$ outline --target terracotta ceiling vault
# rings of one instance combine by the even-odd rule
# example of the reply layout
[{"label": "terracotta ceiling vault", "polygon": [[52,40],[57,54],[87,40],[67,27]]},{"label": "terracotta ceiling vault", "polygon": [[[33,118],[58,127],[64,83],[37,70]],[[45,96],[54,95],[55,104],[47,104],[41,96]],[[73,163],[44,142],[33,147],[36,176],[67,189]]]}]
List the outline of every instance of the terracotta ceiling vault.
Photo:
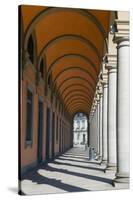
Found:
[{"label": "terracotta ceiling vault", "polygon": [[57,93],[61,96],[64,102],[65,107],[71,115],[79,111],[81,111],[89,113],[95,92],[97,82],[102,60],[102,58],[107,51],[107,40],[109,28],[110,15],[110,11],[89,10],[79,9],[61,8],[57,8],[37,6],[22,6],[21,10],[22,12],[23,25],[24,35],[24,49],[27,50],[27,45],[28,39],[31,33],[35,32],[37,49],[37,67],[38,67],[42,58],[45,59],[47,75],[51,74],[52,78],[53,88],[57,88]]}]

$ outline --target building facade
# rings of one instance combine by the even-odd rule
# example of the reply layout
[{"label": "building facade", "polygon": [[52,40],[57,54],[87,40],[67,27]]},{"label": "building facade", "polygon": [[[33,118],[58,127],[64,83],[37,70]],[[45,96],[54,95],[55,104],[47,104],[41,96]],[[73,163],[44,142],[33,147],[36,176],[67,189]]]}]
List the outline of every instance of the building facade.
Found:
[{"label": "building facade", "polygon": [[79,113],[75,115],[73,123],[73,145],[74,147],[82,145],[87,145],[88,141],[88,133],[87,120],[86,116],[82,113]]}]

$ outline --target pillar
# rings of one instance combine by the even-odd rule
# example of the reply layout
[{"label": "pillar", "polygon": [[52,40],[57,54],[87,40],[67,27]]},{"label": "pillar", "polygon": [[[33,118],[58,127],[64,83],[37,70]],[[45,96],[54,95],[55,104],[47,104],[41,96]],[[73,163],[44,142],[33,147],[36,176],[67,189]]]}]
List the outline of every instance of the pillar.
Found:
[{"label": "pillar", "polygon": [[102,158],[102,147],[103,149],[102,144],[103,137],[102,132],[102,119],[103,111],[102,111],[103,97],[102,93],[103,92],[99,93],[100,100],[99,101],[99,140],[100,138],[99,144],[100,148],[99,146],[99,158],[103,159]]},{"label": "pillar", "polygon": [[98,94],[97,105],[97,144],[98,148],[97,146],[98,150],[97,152],[99,156],[100,152],[100,136],[99,123],[99,113],[100,115],[99,110],[100,106],[99,103],[100,103],[99,99],[99,95]]},{"label": "pillar", "polygon": [[114,42],[117,43],[117,48],[118,64],[117,83],[118,83],[117,88],[117,170],[115,182],[128,183],[129,179],[129,166],[130,168],[129,157],[130,144],[129,135],[129,120],[130,122],[129,114],[130,116],[129,100],[130,96],[129,95],[129,76],[130,78],[129,66],[129,21],[122,21],[116,20],[117,33],[116,31],[114,37]]},{"label": "pillar", "polygon": [[106,67],[108,70],[108,108],[107,125],[107,145],[108,143],[107,148],[108,148],[107,169],[114,169],[115,171],[116,163],[116,94],[117,80],[117,76],[116,59],[116,55],[107,55],[108,62],[106,66]]},{"label": "pillar", "polygon": [[107,163],[107,100],[108,86],[107,81],[103,81],[103,106],[102,104],[103,110],[102,123],[103,139],[102,144],[103,150],[102,148],[103,155],[102,159],[103,163]]}]

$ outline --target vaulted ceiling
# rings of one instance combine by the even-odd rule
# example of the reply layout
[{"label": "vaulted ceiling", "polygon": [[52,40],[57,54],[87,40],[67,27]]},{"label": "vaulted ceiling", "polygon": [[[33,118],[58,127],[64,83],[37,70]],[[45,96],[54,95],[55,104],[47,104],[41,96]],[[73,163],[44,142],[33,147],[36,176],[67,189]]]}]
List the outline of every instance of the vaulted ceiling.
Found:
[{"label": "vaulted ceiling", "polygon": [[80,110],[89,112],[92,103],[101,66],[101,62],[104,55],[107,50],[107,40],[109,28],[110,15],[110,11],[92,10],[77,9],[63,8],[57,8],[38,6],[25,6],[25,5],[21,7],[23,24],[24,38],[25,43],[24,44],[25,48],[30,35],[34,30],[37,44],[37,52],[38,64],[43,56],[46,60],[46,66],[48,74],[52,73],[52,80],[63,100],[66,107],[70,114],[74,114]]}]

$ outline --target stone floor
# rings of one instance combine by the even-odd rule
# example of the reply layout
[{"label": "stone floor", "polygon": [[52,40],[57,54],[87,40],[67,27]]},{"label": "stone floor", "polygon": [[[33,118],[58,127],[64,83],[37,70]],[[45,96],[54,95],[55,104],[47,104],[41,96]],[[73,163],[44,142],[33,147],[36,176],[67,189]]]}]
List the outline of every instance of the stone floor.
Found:
[{"label": "stone floor", "polygon": [[103,163],[101,166],[99,161],[89,161],[88,156],[88,151],[87,151],[83,148],[72,148],[64,154],[46,164],[43,164],[42,166],[35,170],[24,175],[23,179],[21,182],[21,189],[23,194],[31,195],[32,194],[43,194],[56,193],[75,192],[90,191],[107,190],[111,190],[123,188],[128,188],[128,186],[122,185],[124,186],[113,187],[112,182],[115,176],[115,172],[111,171],[107,173],[104,172],[105,166]]}]

